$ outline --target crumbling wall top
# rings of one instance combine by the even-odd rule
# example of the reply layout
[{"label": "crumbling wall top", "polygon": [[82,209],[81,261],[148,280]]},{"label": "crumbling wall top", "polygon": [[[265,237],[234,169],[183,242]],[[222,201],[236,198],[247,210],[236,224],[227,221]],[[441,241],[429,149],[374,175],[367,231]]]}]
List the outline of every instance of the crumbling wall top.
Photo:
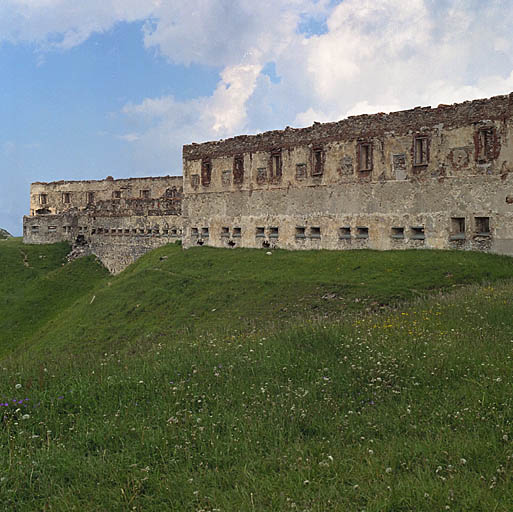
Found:
[{"label": "crumbling wall top", "polygon": [[286,149],[300,145],[329,142],[335,140],[353,140],[380,136],[385,134],[404,135],[441,125],[445,128],[455,128],[485,120],[501,120],[513,116],[513,93],[486,99],[481,99],[450,105],[440,105],[436,108],[424,107],[389,113],[365,114],[330,123],[317,123],[305,128],[289,128],[265,132],[254,135],[243,135],[223,140],[187,145],[183,146],[183,156],[186,161],[210,157],[228,156],[249,152],[270,151],[276,148]]}]

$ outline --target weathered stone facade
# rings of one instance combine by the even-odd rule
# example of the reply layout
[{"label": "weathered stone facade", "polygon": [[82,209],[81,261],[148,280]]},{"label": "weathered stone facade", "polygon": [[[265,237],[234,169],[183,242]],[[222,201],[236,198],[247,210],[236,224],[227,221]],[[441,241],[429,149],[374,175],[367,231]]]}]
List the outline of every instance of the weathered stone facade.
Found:
[{"label": "weathered stone facade", "polygon": [[119,272],[147,251],[182,238],[182,217],[181,213],[183,192],[182,177],[164,177],[122,179],[116,180],[111,178],[95,181],[66,181],[47,183],[34,183],[31,187],[31,215],[24,217],[24,242],[29,243],[49,243],[67,240],[75,247],[81,247],[84,253],[95,253],[112,273]]},{"label": "weathered stone facade", "polygon": [[186,145],[183,150],[184,190],[185,248],[201,243],[215,246],[278,247],[289,249],[340,249],[361,248],[384,249],[415,248],[459,248],[513,254],[513,94],[459,104],[414,109],[395,113],[357,116],[335,123],[319,124],[303,129],[288,129],[200,144]]},{"label": "weathered stone facade", "polygon": [[34,183],[31,189],[31,215],[24,221],[24,235],[26,243],[39,243],[63,240],[85,244],[113,271],[119,271],[149,249],[182,237],[185,248],[204,244],[219,247],[279,247],[289,249],[345,249],[458,248],[513,254],[513,94],[434,108],[419,108],[395,113],[356,116],[334,123],[318,124],[302,129],[287,129],[207,143],[187,145],[183,148],[183,177],[172,177],[72,182]]}]

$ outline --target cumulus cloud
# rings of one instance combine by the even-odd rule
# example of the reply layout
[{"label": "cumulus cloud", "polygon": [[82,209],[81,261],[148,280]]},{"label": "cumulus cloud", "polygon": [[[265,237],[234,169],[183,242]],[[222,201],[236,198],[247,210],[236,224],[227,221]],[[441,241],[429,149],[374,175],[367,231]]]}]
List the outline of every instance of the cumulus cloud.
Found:
[{"label": "cumulus cloud", "polygon": [[[304,126],[316,121],[329,121],[356,114],[396,110],[421,105],[436,105],[513,91],[513,11],[506,0],[409,0],[346,0],[337,3],[327,0],[192,0],[185,2],[158,0],[90,0],[83,2],[68,0],[4,0],[0,7],[0,40],[35,42],[44,48],[68,48],[81,43],[93,33],[107,30],[119,21],[145,20],[142,37],[145,46],[173,62],[187,66],[192,63],[221,68],[219,82],[210,95],[179,101],[173,96],[149,97],[136,104],[128,103],[123,110],[127,125],[126,134],[121,136],[141,159],[154,160],[156,166],[172,160],[179,167],[179,148],[185,143],[292,125]],[[299,29],[310,21],[323,22],[322,34]],[[272,80],[262,72],[271,61],[280,80]]]}]

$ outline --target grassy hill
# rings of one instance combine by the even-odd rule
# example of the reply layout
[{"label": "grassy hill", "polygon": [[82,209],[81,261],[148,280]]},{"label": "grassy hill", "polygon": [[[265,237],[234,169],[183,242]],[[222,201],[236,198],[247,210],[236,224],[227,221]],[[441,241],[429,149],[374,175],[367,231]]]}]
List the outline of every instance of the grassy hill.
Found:
[{"label": "grassy hill", "polygon": [[117,277],[109,276],[92,257],[63,265],[66,246],[24,246],[15,239],[0,245],[0,265],[7,270],[0,278],[0,349],[5,356],[0,370],[1,456],[0,501],[9,510],[393,510],[511,510],[513,450],[512,438],[513,259],[486,254],[421,251],[387,252],[304,252],[196,249],[185,251],[171,245],[150,253]]}]

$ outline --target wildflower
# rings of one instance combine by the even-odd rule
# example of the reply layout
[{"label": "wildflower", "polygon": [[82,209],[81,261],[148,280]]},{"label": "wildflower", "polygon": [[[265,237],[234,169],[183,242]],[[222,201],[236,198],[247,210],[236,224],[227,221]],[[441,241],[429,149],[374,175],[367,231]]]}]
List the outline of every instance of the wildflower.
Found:
[{"label": "wildflower", "polygon": [[386,473],[388,474],[392,472],[392,468],[391,467],[387,467],[385,470]]},{"label": "wildflower", "polygon": [[18,383],[18,384],[15,385],[15,389],[19,389],[23,386],[22,385]]},{"label": "wildflower", "polygon": [[30,418],[30,415],[29,414],[25,414],[22,416],[22,420],[26,420]]},{"label": "wildflower", "polygon": [[467,463],[467,460],[465,458],[461,458],[460,461],[461,464],[463,465]]}]

